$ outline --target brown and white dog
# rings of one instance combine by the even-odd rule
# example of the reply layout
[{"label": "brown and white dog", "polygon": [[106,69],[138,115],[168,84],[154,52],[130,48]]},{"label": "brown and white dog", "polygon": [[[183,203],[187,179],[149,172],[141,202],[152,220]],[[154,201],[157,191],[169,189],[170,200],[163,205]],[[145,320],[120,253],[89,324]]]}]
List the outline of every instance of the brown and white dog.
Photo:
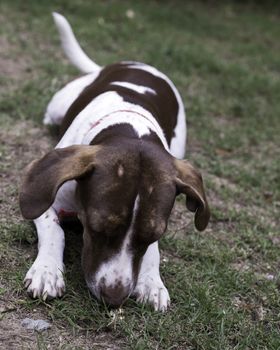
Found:
[{"label": "brown and white dog", "polygon": [[158,241],[165,231],[176,195],[185,193],[187,209],[195,213],[195,225],[198,230],[204,230],[208,223],[210,214],[200,174],[189,162],[177,159],[185,157],[186,129],[184,109],[181,97],[174,85],[166,76],[153,67],[142,63],[125,61],[102,68],[89,59],[79,46],[69,24],[63,16],[53,13],[60,34],[63,47],[70,61],[82,71],[88,74],[71,82],[54,95],[47,108],[43,123],[60,125],[62,137],[55,149],[29,165],[24,176],[20,193],[20,205],[23,216],[28,219],[34,219],[38,235],[38,256],[25,277],[25,286],[33,297],[60,297],[65,289],[63,270],[64,233],[60,225],[62,215],[76,212],[84,228],[83,239],[82,264],[86,282],[91,292],[99,299],[116,306],[121,305],[128,296],[134,296],[141,302],[149,302],[158,310],[166,310],[170,302],[169,294],[160,277]]}]

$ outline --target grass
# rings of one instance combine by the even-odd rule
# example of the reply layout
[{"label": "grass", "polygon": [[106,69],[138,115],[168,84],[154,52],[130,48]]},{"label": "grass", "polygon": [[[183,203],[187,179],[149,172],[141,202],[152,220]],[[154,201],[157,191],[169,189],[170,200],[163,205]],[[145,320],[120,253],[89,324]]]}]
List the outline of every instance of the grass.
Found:
[{"label": "grass", "polygon": [[[280,169],[279,135],[280,131],[280,38],[279,15],[274,7],[237,2],[163,1],[84,1],[3,1],[0,5],[1,20],[0,37],[1,68],[0,84],[1,185],[0,260],[0,301],[4,306],[0,312],[0,323],[12,326],[0,338],[6,349],[9,344],[26,348],[91,349],[117,348],[150,349],[280,349],[279,245]],[[20,218],[17,201],[17,183],[23,166],[33,159],[45,153],[55,141],[41,125],[44,110],[53,93],[78,74],[63,57],[56,32],[50,15],[51,11],[59,11],[67,16],[87,53],[99,63],[104,64],[123,59],[133,59],[153,64],[169,75],[179,88],[187,108],[188,130],[188,157],[203,171],[212,212],[211,224],[203,234],[194,230],[191,216],[187,213],[180,198],[177,203],[170,224],[168,234],[161,240],[162,258],[162,274],[171,295],[172,307],[166,314],[157,313],[130,300],[124,307],[123,312],[109,310],[90,296],[82,276],[80,262],[81,237],[77,232],[68,230],[65,256],[67,292],[63,298],[49,303],[29,299],[24,291],[22,281],[36,254],[35,229]],[[52,329],[48,332],[26,339],[26,331],[15,327],[27,314],[31,317],[39,316],[52,321]],[[126,16],[129,9],[134,11],[134,19]],[[11,304],[16,308],[7,308]]]}]

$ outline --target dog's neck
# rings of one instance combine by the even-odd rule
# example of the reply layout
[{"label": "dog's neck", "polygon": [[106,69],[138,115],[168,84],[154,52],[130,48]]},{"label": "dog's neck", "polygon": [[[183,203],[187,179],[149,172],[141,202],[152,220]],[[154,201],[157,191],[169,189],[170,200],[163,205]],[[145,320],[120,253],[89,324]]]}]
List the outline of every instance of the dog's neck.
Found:
[{"label": "dog's neck", "polygon": [[100,124],[107,119],[116,117],[114,116],[117,115],[121,115],[128,120],[129,120],[132,118],[134,119],[135,117],[140,118],[138,117],[143,118],[147,121],[152,125],[154,129],[157,129],[159,126],[157,122],[149,117],[143,113],[141,113],[132,109],[123,109],[119,110],[116,110],[109,113],[105,115],[98,120],[91,124],[90,129],[91,130],[98,126]]},{"label": "dog's neck", "polygon": [[155,132],[151,131],[150,130],[149,134],[144,135],[140,138],[133,127],[128,123],[121,123],[123,124],[112,125],[103,130],[99,133],[91,140],[90,145],[114,145],[119,148],[123,145],[129,143],[132,147],[138,143],[138,142],[143,143],[149,142],[165,150],[165,146]]},{"label": "dog's neck", "polygon": [[[83,140],[83,144],[91,144],[95,138],[99,139],[99,134],[103,135],[105,130],[109,128],[110,132],[104,134],[108,134],[112,137],[115,133],[117,136],[121,135],[125,137],[142,139],[144,136],[148,136],[152,134],[156,134],[162,146],[166,149],[168,149],[166,139],[158,123],[149,112],[140,110],[140,111],[130,108],[126,108],[128,109],[115,110],[103,116],[97,120],[95,120],[89,125],[89,129],[86,134]],[[127,128],[127,124],[131,129],[128,133]]]}]

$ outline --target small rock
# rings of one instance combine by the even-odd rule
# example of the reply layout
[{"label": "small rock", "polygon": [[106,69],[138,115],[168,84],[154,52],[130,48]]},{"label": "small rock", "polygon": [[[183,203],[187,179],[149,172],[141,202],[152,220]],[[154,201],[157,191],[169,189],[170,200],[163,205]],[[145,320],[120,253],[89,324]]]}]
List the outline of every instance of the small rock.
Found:
[{"label": "small rock", "polygon": [[265,278],[268,280],[273,281],[275,278],[276,277],[272,274],[267,273],[266,275],[265,273]]},{"label": "small rock", "polygon": [[21,325],[23,327],[27,329],[32,330],[38,331],[40,332],[45,330],[51,327],[51,325],[50,323],[43,320],[38,319],[38,320],[31,319],[27,318],[26,318],[22,320]]},{"label": "small rock", "polygon": [[135,15],[135,13],[132,9],[128,9],[126,12],[126,17],[130,19],[134,19]]}]

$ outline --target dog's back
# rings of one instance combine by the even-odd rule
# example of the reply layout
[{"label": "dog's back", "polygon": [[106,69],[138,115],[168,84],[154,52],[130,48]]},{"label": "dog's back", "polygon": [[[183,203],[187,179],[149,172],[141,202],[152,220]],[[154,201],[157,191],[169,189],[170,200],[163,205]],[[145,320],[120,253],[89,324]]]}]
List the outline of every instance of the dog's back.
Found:
[{"label": "dog's back", "polygon": [[169,145],[174,134],[175,125],[176,127],[179,105],[173,90],[166,80],[149,72],[149,66],[135,62],[120,62],[122,63],[113,64],[102,69],[97,78],[84,89],[68,110],[62,123],[62,129],[63,133],[67,130],[76,116],[95,98],[106,92],[113,91],[123,98],[123,100],[133,105],[142,107],[153,115],[163,130]]}]

